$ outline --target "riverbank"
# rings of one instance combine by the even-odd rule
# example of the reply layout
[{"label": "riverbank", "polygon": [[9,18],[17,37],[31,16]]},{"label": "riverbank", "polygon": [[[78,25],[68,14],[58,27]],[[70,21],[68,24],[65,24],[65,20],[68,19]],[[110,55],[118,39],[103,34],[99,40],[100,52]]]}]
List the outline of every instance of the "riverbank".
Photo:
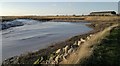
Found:
[{"label": "riverbank", "polygon": [[[67,60],[62,61],[61,64],[81,64],[84,60],[85,59],[89,58],[92,54],[95,46],[98,44],[96,43],[99,43],[101,39],[102,39],[107,35],[108,35],[109,32],[112,28],[117,26],[118,25],[113,25],[111,26],[110,26],[106,28],[102,31],[96,33],[90,38],[92,39],[90,39],[81,45],[81,47],[77,49],[77,51],[70,55]],[[85,62],[84,64],[86,64]],[[84,65],[83,64],[83,66],[84,66]],[[89,66],[89,65],[88,64],[88,66]]]},{"label": "riverbank", "polygon": [[120,60],[120,43],[119,45],[120,41],[119,42],[120,38],[119,35],[120,37],[120,26],[117,27],[113,28],[109,33],[108,37],[107,35],[104,39],[102,39],[100,43],[96,43],[98,44],[96,45],[94,51],[93,49],[93,54],[88,58],[84,60],[81,64],[81,66],[120,66],[120,62],[119,64]]},{"label": "riverbank", "polygon": [[40,58],[42,57],[45,58],[41,61],[43,62],[38,61],[41,63],[45,63],[46,61],[47,60],[51,57],[49,55],[53,54],[51,55],[53,55],[56,50],[64,47],[67,45],[70,46],[72,46],[75,42],[76,41],[80,40],[80,38],[85,38],[91,34],[93,34],[103,30],[104,29],[109,26],[113,24],[111,23],[101,23],[97,24],[95,23],[91,23],[93,24],[87,26],[94,28],[94,30],[89,32],[90,33],[80,35],[78,36],[73,37],[63,42],[57,43],[54,44],[45,49],[42,49],[36,52],[31,52],[27,54],[23,55],[23,54],[20,56],[18,56],[12,57],[4,61],[3,64],[32,64]]}]

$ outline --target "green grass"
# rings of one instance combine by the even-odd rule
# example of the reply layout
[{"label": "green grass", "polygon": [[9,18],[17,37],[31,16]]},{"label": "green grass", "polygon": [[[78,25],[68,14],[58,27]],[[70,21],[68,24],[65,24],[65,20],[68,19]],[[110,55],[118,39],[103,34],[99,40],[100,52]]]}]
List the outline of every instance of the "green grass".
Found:
[{"label": "green grass", "polygon": [[101,43],[97,46],[96,47],[94,51],[92,52],[94,52],[92,56],[81,64],[83,66],[120,66],[120,27],[116,27],[118,28],[114,28],[114,29],[110,31],[110,35],[103,39]]}]

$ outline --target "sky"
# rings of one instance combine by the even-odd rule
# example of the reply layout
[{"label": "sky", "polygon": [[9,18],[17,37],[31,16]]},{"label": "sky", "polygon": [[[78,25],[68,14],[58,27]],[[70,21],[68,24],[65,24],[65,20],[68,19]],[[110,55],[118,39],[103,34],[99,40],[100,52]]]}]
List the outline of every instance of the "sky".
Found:
[{"label": "sky", "polygon": [[120,0],[0,0],[2,2],[116,2],[120,1]]},{"label": "sky", "polygon": [[14,16],[18,15],[16,16],[27,15],[71,15],[75,14],[78,15],[89,14],[90,12],[97,11],[109,11],[107,10],[112,11],[110,10],[118,12],[118,2],[1,2],[0,5],[1,8],[0,9],[1,13],[0,11],[0,16]]}]

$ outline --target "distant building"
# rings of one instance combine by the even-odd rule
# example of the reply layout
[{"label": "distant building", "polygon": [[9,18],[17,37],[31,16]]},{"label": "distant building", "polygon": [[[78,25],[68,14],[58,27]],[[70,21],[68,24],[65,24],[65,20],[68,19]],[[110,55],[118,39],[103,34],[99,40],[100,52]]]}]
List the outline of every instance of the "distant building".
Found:
[{"label": "distant building", "polygon": [[104,11],[100,12],[91,12],[90,15],[93,16],[109,16],[116,15],[116,12],[114,11]]}]

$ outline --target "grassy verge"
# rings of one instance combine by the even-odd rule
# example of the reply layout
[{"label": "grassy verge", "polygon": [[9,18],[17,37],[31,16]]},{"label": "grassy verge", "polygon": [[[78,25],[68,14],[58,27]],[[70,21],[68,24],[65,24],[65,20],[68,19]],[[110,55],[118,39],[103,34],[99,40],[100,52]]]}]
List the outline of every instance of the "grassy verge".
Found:
[{"label": "grassy verge", "polygon": [[82,63],[81,66],[120,66],[120,26],[116,28],[114,28],[114,29],[110,31],[110,35],[105,38],[101,41],[102,42],[98,44],[98,47],[97,45],[94,51],[93,50],[93,55]]}]

